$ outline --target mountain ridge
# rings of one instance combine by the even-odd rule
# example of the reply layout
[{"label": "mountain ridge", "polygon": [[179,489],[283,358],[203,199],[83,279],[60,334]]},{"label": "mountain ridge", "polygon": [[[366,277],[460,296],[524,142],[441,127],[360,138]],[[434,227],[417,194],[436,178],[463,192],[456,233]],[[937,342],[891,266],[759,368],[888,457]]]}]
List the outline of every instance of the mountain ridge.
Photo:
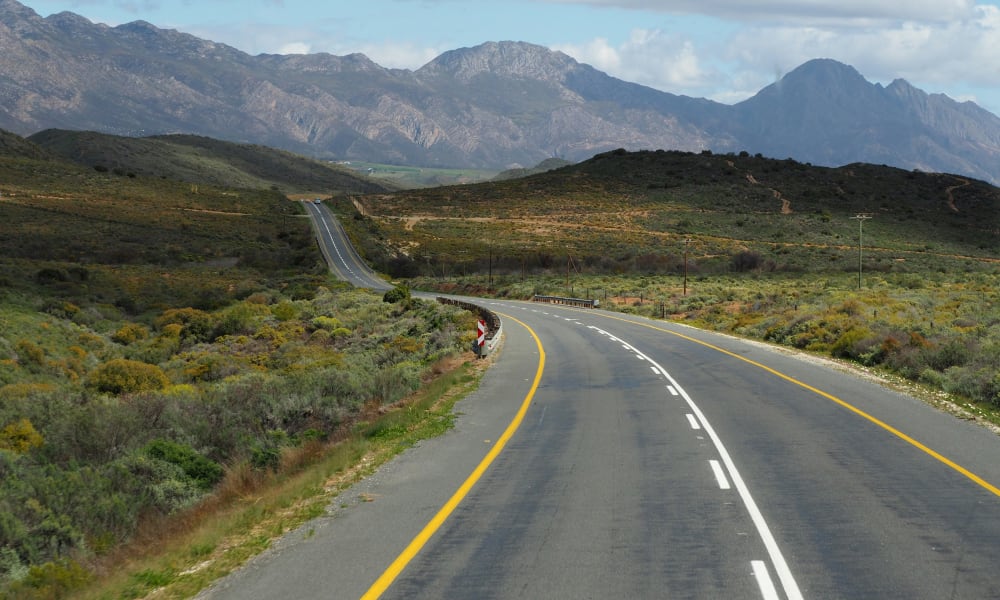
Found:
[{"label": "mountain ridge", "polygon": [[140,21],[109,27],[66,12],[43,18],[15,0],[0,1],[0,128],[25,136],[49,128],[89,130],[131,136],[183,133],[280,148],[320,158],[428,166],[515,168],[555,157],[576,162],[615,148],[758,153],[833,166],[855,162],[883,163],[902,168],[953,172],[994,182],[1000,181],[1000,118],[969,102],[959,103],[942,94],[928,94],[899,79],[886,86],[869,83],[856,69],[829,59],[810,60],[743,102],[731,105],[663,92],[611,76],[559,52],[524,42],[502,41],[449,50],[414,71],[382,67],[363,54],[250,55],[229,46]]}]

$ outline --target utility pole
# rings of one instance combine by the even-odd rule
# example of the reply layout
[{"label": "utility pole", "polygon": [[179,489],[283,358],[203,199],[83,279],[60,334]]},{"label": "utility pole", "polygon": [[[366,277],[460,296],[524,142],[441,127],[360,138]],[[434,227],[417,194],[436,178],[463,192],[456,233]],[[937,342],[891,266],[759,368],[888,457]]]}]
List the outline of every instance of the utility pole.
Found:
[{"label": "utility pole", "polygon": [[860,213],[853,217],[850,218],[858,220],[859,224],[859,259],[858,282],[859,291],[863,286],[862,274],[863,242],[863,221],[873,218],[871,215],[864,213]]},{"label": "utility pole", "polygon": [[683,241],[684,245],[684,272],[683,295],[686,296],[687,292],[688,270],[688,252],[689,246],[692,242],[691,238],[687,238]]}]

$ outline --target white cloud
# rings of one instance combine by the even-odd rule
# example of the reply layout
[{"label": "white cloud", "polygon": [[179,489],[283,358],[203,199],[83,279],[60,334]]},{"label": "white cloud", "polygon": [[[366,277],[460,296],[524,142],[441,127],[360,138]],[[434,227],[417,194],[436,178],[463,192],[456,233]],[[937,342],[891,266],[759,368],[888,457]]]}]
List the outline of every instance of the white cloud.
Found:
[{"label": "white cloud", "polygon": [[399,42],[369,43],[348,50],[344,48],[332,48],[327,51],[336,54],[344,54],[352,52],[361,52],[380,65],[387,68],[409,69],[414,70],[426,64],[444,52],[454,48],[432,48],[418,45],[414,43]]},{"label": "white cloud", "polygon": [[283,45],[275,53],[283,55],[290,55],[307,54],[311,53],[311,47],[309,44],[302,42],[294,42]]},{"label": "white cloud", "polygon": [[771,0],[762,2],[741,0],[672,0],[668,2],[661,0],[540,0],[544,2],[582,5],[606,8],[622,8],[651,12],[696,14],[738,21],[756,21],[761,20],[782,22],[807,20],[818,21],[830,20],[842,22],[916,20],[934,22],[944,22],[967,17],[975,8],[974,0],[910,0],[903,2],[896,0]]},{"label": "white cloud", "polygon": [[634,29],[627,41],[615,47],[604,38],[597,38],[580,45],[565,44],[553,46],[554,50],[559,50],[581,62],[589,64],[618,78],[668,91],[679,89],[701,88],[713,78],[713,74],[703,66],[691,41],[679,36],[672,36],[658,30]]}]

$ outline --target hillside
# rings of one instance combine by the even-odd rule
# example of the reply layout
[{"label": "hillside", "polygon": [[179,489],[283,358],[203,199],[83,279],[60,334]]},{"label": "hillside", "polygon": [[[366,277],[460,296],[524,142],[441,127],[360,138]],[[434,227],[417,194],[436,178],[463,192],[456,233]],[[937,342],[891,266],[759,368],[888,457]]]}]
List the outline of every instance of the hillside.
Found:
[{"label": "hillside", "polygon": [[923,92],[899,79],[887,87],[868,81],[852,67],[824,59],[808,61],[750,99],[733,106],[659,91],[615,78],[559,52],[526,42],[502,41],[449,50],[417,70],[386,69],[362,55],[248,55],[234,48],[141,21],[109,27],[66,12],[43,18],[15,0],[0,0],[0,127],[25,135],[52,128],[95,131],[128,136],[186,133],[286,149],[306,156],[394,165],[498,170],[525,167],[555,156],[575,163],[614,148],[758,153],[828,166],[862,162],[957,174],[1000,183],[1000,118],[973,104]]},{"label": "hillside", "polygon": [[369,193],[387,190],[384,186],[336,165],[299,156],[289,152],[258,145],[239,144],[190,135],[173,135],[135,138],[88,132],[57,130],[45,130],[29,137],[28,141],[53,156],[58,156],[82,166],[150,177],[157,177],[197,184],[239,188],[277,188],[288,193],[315,193],[320,194]]},{"label": "hillside", "polygon": [[[164,578],[148,579],[134,561],[179,547],[190,556],[191,533],[210,522],[212,532],[196,556],[203,567],[215,548],[248,548],[246,532],[266,514],[281,514],[282,528],[289,523],[287,496],[271,509],[267,488],[313,464],[350,433],[352,454],[377,435],[379,443],[401,444],[377,418],[447,369],[440,363],[467,350],[474,317],[459,308],[414,300],[390,305],[369,291],[351,290],[333,278],[320,253],[302,203],[289,201],[284,189],[370,189],[323,165],[261,148],[241,148],[202,139],[138,140],[50,132],[45,141],[71,140],[88,153],[83,165],[49,157],[34,143],[0,132],[0,479],[0,598],[142,597],[164,587]],[[190,181],[236,180],[243,173],[259,174],[265,185],[236,188]],[[410,412],[440,430],[433,398]],[[120,586],[112,593],[82,589],[103,577]],[[89,161],[93,155],[109,161],[98,171]],[[224,522],[245,509],[251,520]],[[399,437],[414,435],[410,416]]]},{"label": "hillside", "polygon": [[38,146],[11,132],[0,130],[0,157],[38,159],[55,158]]},{"label": "hillside", "polygon": [[551,158],[545,160],[530,168],[526,168],[508,169],[496,175],[493,179],[496,181],[519,178],[546,172],[573,164],[568,161],[556,158]]},{"label": "hillside", "polygon": [[873,216],[864,224],[866,269],[887,272],[908,272],[971,262],[992,265],[1000,254],[1000,190],[986,183],[953,175],[924,173],[862,163],[833,168],[749,155],[620,150],[598,155],[588,161],[520,179],[362,197],[359,202],[390,246],[386,253],[397,262],[383,267],[403,272],[483,271],[487,254],[493,254],[494,271],[531,273],[564,266],[568,258],[590,273],[677,271],[686,249],[701,272],[729,272],[735,255],[749,251],[756,256],[753,268],[799,272],[857,270],[858,213]]}]

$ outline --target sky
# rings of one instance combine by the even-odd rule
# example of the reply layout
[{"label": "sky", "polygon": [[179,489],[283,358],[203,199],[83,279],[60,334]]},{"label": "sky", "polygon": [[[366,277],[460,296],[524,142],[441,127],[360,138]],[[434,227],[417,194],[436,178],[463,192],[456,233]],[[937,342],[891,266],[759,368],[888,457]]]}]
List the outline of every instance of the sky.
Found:
[{"label": "sky", "polygon": [[231,46],[250,54],[362,53],[383,67],[417,69],[445,51],[496,41],[525,41],[557,50],[613,76],[675,94],[702,97],[730,104],[746,99],[801,64],[813,58],[831,58],[855,67],[867,80],[885,85],[900,77],[929,93],[943,93],[958,101],[970,100],[1000,116],[1000,0],[387,0],[19,0],[43,17],[66,10],[112,26],[139,20]]}]

